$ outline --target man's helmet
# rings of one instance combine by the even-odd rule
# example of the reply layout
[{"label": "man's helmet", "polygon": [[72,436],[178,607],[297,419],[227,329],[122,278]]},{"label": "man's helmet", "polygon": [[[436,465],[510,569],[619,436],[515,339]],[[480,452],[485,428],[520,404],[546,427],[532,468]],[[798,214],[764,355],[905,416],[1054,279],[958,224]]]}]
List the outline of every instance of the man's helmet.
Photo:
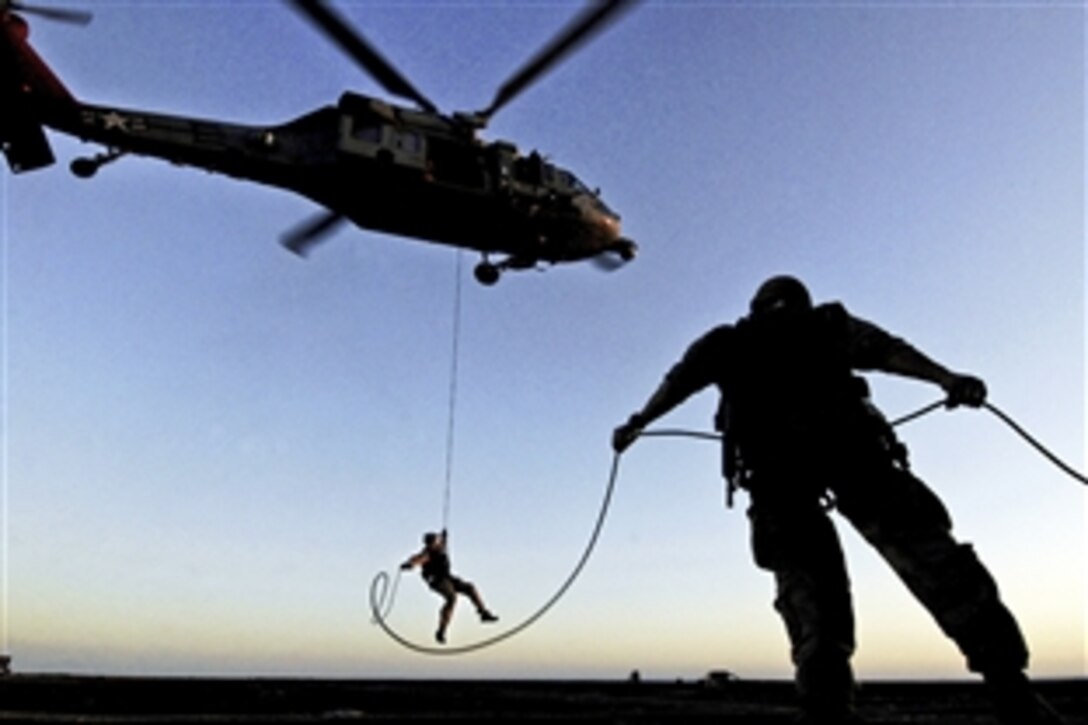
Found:
[{"label": "man's helmet", "polygon": [[752,316],[759,316],[778,311],[794,311],[811,309],[812,301],[808,291],[802,282],[794,277],[786,275],[779,275],[766,280],[758,289],[750,304],[750,311]]}]

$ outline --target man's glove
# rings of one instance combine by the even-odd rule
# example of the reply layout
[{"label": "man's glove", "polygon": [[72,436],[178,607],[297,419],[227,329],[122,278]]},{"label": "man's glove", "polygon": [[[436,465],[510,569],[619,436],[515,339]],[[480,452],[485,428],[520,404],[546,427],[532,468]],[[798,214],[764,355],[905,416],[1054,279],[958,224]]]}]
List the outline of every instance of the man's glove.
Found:
[{"label": "man's glove", "polygon": [[640,435],[645,424],[641,416],[636,413],[631,416],[626,422],[615,429],[612,438],[612,447],[617,454],[623,453]]},{"label": "man's glove", "polygon": [[962,405],[973,407],[979,407],[985,402],[987,391],[985,384],[981,379],[968,375],[955,375],[950,381],[943,386],[947,395],[946,406],[952,408]]}]

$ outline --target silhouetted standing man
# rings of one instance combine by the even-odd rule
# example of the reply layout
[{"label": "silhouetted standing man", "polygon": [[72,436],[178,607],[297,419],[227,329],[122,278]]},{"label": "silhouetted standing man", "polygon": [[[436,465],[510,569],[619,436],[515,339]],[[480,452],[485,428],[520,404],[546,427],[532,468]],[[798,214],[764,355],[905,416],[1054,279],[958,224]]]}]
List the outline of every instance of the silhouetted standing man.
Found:
[{"label": "silhouetted standing man", "polygon": [[755,564],[775,574],[776,605],[789,635],[800,701],[810,723],[858,723],[852,709],[854,681],[850,661],[855,648],[853,611],[848,577],[838,535],[827,513],[829,501],[877,549],[966,657],[968,669],[981,674],[990,686],[998,718],[1010,725],[1057,724],[1061,720],[1034,694],[1024,673],[1029,656],[1017,622],[1001,601],[995,582],[969,545],[952,538],[950,516],[941,502],[908,468],[906,451],[881,413],[870,403],[867,382],[853,371],[878,370],[936,383],[948,394],[947,406],[981,406],[987,391],[980,379],[949,371],[897,337],[849,314],[838,302],[813,306],[807,288],[795,278],[780,276],[763,283],[751,303],[750,314],[731,325],[717,327],[692,344],[640,411],[613,432],[614,450],[623,452],[647,425],[708,386],[716,385],[722,394],[715,424],[722,433],[726,477],[749,493],[752,546]]}]

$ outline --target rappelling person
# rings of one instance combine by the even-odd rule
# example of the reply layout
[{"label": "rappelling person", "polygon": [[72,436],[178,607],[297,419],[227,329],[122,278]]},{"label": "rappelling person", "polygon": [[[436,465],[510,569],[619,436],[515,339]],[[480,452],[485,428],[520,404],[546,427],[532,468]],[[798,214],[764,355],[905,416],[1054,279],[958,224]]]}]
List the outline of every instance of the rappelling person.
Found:
[{"label": "rappelling person", "polygon": [[970,546],[953,538],[950,515],[935,494],[908,469],[907,452],[882,414],[870,402],[867,382],[853,371],[877,370],[931,382],[945,390],[947,407],[983,405],[987,390],[980,378],[950,371],[899,338],[849,314],[839,302],[813,306],[807,287],[791,276],[767,279],[752,299],[749,313],[734,324],[719,325],[692,344],[643,407],[613,432],[613,448],[621,454],[649,424],[706,387],[716,385],[721,395],[715,422],[723,437],[723,467],[730,486],[744,489],[750,498],[751,544],[756,565],[773,573],[776,583],[775,607],[783,619],[790,642],[803,723],[862,723],[853,709],[855,628],[850,587],[839,538],[827,511],[833,506],[876,548],[965,656],[967,669],[984,677],[999,721],[1008,725],[1053,725],[1062,720],[1034,691],[1025,674],[1029,654],[1017,622],[1001,600],[995,582]]},{"label": "rappelling person", "polygon": [[446,640],[446,631],[451,620],[458,594],[465,595],[472,601],[482,622],[489,623],[498,621],[498,617],[488,610],[474,585],[452,574],[450,561],[447,549],[447,532],[444,528],[441,533],[428,532],[423,535],[424,548],[412,556],[401,565],[401,570],[409,570],[418,565],[421,566],[422,577],[431,589],[443,597],[444,602],[439,612],[439,622],[435,637],[439,643],[444,644]]}]

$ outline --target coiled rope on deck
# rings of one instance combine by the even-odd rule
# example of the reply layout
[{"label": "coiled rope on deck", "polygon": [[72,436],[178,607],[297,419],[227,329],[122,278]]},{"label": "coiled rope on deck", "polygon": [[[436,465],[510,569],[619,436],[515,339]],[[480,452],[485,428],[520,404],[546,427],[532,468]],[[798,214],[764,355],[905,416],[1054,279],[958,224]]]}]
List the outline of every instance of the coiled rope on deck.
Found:
[{"label": "coiled rope on deck", "polygon": [[[418,644],[401,635],[388,624],[387,619],[392,607],[400,577],[400,569],[392,580],[387,572],[379,572],[372,581],[369,594],[372,619],[390,638],[409,650],[428,655],[460,655],[484,649],[510,638],[530,627],[556,605],[567,592],[583,570],[598,542],[611,502],[617,480],[621,453],[615,453],[610,473],[597,518],[588,541],[579,559],[567,578],[543,605],[517,625],[495,636],[462,646],[441,648]],[[991,403],[984,403],[983,407],[993,414],[1065,473],[1088,486],[1088,478],[1068,465],[1032,436],[1008,415]],[[716,441],[720,441],[722,436],[718,433],[681,429],[653,429],[640,432],[639,437],[680,437]],[[890,425],[897,427],[947,405],[947,399],[941,399],[891,421]]]}]

